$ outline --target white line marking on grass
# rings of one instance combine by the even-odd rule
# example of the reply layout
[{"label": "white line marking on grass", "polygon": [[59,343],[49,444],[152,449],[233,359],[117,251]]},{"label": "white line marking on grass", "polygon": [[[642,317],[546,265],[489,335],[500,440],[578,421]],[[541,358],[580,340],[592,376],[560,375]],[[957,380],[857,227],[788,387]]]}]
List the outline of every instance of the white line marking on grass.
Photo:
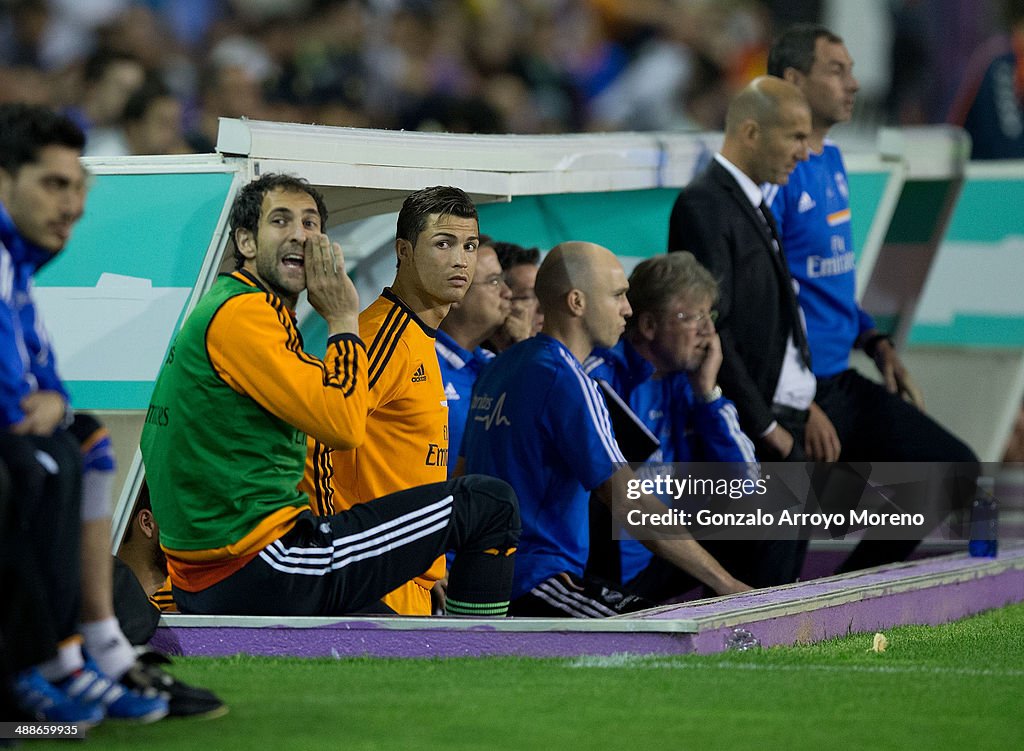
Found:
[{"label": "white line marking on grass", "polygon": [[616,653],[608,656],[583,656],[567,662],[569,668],[599,668],[690,669],[731,669],[755,671],[787,671],[791,672],[812,671],[844,673],[893,674],[927,674],[990,677],[1024,677],[1024,670],[1014,669],[935,667],[908,665],[852,665],[830,664],[781,664],[737,662],[725,660],[704,662],[670,661],[658,656]]}]

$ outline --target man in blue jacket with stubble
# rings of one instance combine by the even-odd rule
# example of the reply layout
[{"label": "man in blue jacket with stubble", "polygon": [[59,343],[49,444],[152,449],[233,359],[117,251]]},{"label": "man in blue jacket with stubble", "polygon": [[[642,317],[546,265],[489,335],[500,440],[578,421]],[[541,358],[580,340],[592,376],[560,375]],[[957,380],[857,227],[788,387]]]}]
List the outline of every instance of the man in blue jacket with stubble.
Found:
[{"label": "man in blue jacket with stubble", "polygon": [[[108,718],[150,723],[169,714],[193,714],[193,708],[179,701],[196,693],[156,666],[141,661],[122,631],[114,611],[112,561],[110,551],[111,495],[115,465],[109,434],[92,416],[74,414],[32,293],[35,274],[63,250],[84,210],[89,178],[80,161],[86,138],[72,121],[45,108],[23,104],[0,104],[0,459],[9,471],[12,488],[1,515],[5,567],[16,557],[15,587],[28,592],[38,607],[33,631],[21,627],[12,638],[5,619],[0,622],[0,642],[10,653],[13,689],[20,711],[35,719],[91,725]],[[0,612],[15,611],[5,587]]]},{"label": "man in blue jacket with stubble", "polygon": [[[811,110],[812,126],[808,141],[808,159],[797,164],[785,185],[764,186],[765,198],[775,218],[789,271],[798,288],[798,301],[804,316],[816,388],[815,402],[833,425],[831,445],[823,446],[808,441],[808,458],[821,461],[864,462],[950,462],[947,498],[896,496],[895,503],[933,511],[926,517],[936,524],[951,508],[968,506],[978,473],[977,458],[966,445],[923,412],[923,400],[889,337],[877,329],[874,320],[857,304],[855,259],[846,169],[838,146],[826,136],[833,126],[850,120],[859,83],[853,73],[853,61],[842,39],[823,26],[802,23],[785,30],[773,44],[768,59],[768,74],[789,81],[803,93]],[[841,573],[905,559],[920,540],[873,540],[867,536],[838,568]],[[872,358],[882,378],[882,385],[863,377],[849,366],[850,352],[857,347]]]}]

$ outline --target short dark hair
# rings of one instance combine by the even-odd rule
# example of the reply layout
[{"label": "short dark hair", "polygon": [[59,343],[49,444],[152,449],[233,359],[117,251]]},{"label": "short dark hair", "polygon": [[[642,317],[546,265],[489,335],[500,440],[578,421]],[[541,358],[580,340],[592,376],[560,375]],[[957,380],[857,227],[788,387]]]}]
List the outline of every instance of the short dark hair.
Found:
[{"label": "short dark hair", "polygon": [[84,63],[82,75],[84,83],[94,83],[100,81],[110,67],[118,63],[136,64],[140,67],[144,67],[142,61],[137,57],[129,53],[112,49],[108,47],[101,47],[90,55]]},{"label": "short dark hair", "polygon": [[165,84],[161,78],[155,75],[148,75],[140,87],[129,95],[125,102],[121,118],[124,123],[136,123],[144,119],[151,107],[160,99],[173,98],[173,94],[170,88]]},{"label": "short dark hair", "polygon": [[233,203],[230,216],[230,231],[236,268],[242,268],[245,260],[234,241],[237,229],[245,229],[253,233],[254,238],[258,236],[258,228],[262,210],[263,199],[267,193],[278,189],[287,191],[308,193],[314,200],[320,216],[322,231],[326,231],[328,216],[327,208],[322,194],[305,179],[290,175],[277,173],[266,173],[246,185],[240,190]]},{"label": "short dark hair", "polygon": [[23,165],[35,163],[39,160],[39,152],[45,147],[54,145],[67,147],[81,152],[85,145],[85,136],[81,129],[68,117],[43,106],[20,103],[0,104],[0,168],[15,176]]},{"label": "short dark hair", "polygon": [[433,186],[416,191],[406,198],[399,213],[397,223],[397,238],[406,240],[414,244],[418,236],[426,226],[428,216],[432,214],[447,215],[478,220],[477,210],[471,198],[461,189],[448,186]]},{"label": "short dark hair", "polygon": [[767,74],[782,78],[786,69],[793,68],[804,74],[809,74],[814,62],[816,45],[819,38],[825,38],[829,43],[839,44],[843,43],[843,39],[824,26],[810,23],[803,23],[790,26],[775,39],[768,53]]},{"label": "short dark hair", "polygon": [[503,271],[515,266],[524,265],[540,265],[540,249],[536,247],[527,248],[511,242],[491,242],[490,246],[494,248]]}]

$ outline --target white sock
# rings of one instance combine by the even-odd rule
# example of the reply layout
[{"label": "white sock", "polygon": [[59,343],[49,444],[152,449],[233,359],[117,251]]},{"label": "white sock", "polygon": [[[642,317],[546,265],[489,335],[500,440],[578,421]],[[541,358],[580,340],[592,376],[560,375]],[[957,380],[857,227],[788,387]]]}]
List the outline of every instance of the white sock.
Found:
[{"label": "white sock", "polygon": [[90,468],[84,471],[82,477],[81,516],[82,521],[89,521],[111,517],[111,509],[112,491],[115,474],[113,471],[102,471]]},{"label": "white sock", "polygon": [[45,679],[52,683],[59,682],[84,666],[84,659],[82,653],[80,640],[76,637],[62,642],[58,647],[57,655],[38,666],[39,671]]},{"label": "white sock", "polygon": [[121,631],[117,619],[112,616],[105,619],[88,623],[83,623],[81,628],[85,643],[84,646],[89,655],[97,664],[103,673],[114,679],[118,679],[135,663],[135,650]]},{"label": "white sock", "polygon": [[116,468],[116,462],[109,433],[101,427],[87,438],[83,447],[82,459],[83,463],[82,482],[81,520],[88,521],[110,517],[112,510],[112,492]]}]

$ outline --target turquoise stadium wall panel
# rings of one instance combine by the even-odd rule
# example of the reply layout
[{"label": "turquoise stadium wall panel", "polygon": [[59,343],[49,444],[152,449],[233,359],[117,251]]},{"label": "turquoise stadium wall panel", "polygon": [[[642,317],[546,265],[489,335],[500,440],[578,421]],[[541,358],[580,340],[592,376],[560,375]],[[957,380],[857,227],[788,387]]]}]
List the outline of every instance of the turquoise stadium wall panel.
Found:
[{"label": "turquoise stadium wall panel", "polygon": [[36,289],[73,402],[77,409],[145,410],[160,366],[196,286],[232,182],[232,173],[169,174],[96,174],[84,215],[66,249],[38,275]]}]

